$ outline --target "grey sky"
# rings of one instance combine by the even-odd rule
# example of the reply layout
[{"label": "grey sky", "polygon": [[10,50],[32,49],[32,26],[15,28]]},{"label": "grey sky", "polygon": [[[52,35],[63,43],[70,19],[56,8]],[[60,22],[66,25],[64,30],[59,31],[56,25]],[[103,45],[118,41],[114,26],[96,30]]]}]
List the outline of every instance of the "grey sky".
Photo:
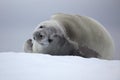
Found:
[{"label": "grey sky", "polygon": [[24,42],[27,38],[31,37],[32,33],[32,31],[36,26],[40,22],[50,18],[51,15],[55,13],[61,12],[65,13],[74,14],[84,15],[92,17],[97,20],[107,28],[107,29],[111,34],[114,39],[116,46],[116,50],[115,57],[116,59],[120,59],[120,48],[119,50],[120,44],[120,39],[119,35],[120,31],[120,0],[0,0],[0,50],[1,52],[12,51],[23,51],[22,47]]}]

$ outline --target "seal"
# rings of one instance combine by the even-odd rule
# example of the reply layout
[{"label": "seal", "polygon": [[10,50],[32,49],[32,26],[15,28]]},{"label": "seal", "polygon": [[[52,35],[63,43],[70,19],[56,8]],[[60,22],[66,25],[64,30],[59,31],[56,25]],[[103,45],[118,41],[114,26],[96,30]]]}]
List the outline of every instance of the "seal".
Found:
[{"label": "seal", "polygon": [[[55,55],[76,55],[84,57],[96,57],[104,59],[112,59],[114,50],[114,44],[113,40],[108,32],[100,23],[93,19],[89,17],[76,15],[72,15],[60,13],[58,14],[53,15],[51,19],[46,21],[41,22],[35,29],[33,33],[33,39],[34,39],[33,43],[31,43],[31,39],[25,42],[24,51],[26,52],[41,53]],[[29,46],[27,45],[31,45]],[[32,45],[32,48],[31,46]]]}]

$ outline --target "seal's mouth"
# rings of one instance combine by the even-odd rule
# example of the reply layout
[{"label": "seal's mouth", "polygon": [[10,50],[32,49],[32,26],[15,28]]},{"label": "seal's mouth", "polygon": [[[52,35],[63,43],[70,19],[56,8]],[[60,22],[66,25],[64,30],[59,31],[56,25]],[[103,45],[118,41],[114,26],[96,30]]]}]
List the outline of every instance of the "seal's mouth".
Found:
[{"label": "seal's mouth", "polygon": [[38,39],[33,41],[35,42],[39,45],[43,47],[48,47],[50,44],[47,39],[44,39],[40,40]]},{"label": "seal's mouth", "polygon": [[43,42],[45,43],[40,42],[39,44],[44,47],[48,47],[49,45],[49,43],[47,42]]}]

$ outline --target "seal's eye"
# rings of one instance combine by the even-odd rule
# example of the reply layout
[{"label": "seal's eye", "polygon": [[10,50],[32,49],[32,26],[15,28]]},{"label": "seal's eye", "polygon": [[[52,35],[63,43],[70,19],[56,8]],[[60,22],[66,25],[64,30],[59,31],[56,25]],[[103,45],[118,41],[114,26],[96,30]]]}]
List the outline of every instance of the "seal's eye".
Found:
[{"label": "seal's eye", "polygon": [[43,38],[43,35],[39,35],[40,38]]},{"label": "seal's eye", "polygon": [[45,27],[41,25],[39,28],[43,28]]},{"label": "seal's eye", "polygon": [[48,39],[48,41],[50,44],[53,40],[52,39]]}]

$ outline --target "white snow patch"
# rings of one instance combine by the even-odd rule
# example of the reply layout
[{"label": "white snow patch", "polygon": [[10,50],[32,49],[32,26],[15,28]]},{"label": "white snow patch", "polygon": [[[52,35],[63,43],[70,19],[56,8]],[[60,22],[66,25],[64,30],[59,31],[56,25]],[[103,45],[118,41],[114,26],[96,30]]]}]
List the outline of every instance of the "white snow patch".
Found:
[{"label": "white snow patch", "polygon": [[85,58],[74,56],[54,56],[42,54],[24,53],[6,52],[2,52],[4,53],[0,53],[0,80],[120,80],[120,60],[104,60],[92,58]]}]

